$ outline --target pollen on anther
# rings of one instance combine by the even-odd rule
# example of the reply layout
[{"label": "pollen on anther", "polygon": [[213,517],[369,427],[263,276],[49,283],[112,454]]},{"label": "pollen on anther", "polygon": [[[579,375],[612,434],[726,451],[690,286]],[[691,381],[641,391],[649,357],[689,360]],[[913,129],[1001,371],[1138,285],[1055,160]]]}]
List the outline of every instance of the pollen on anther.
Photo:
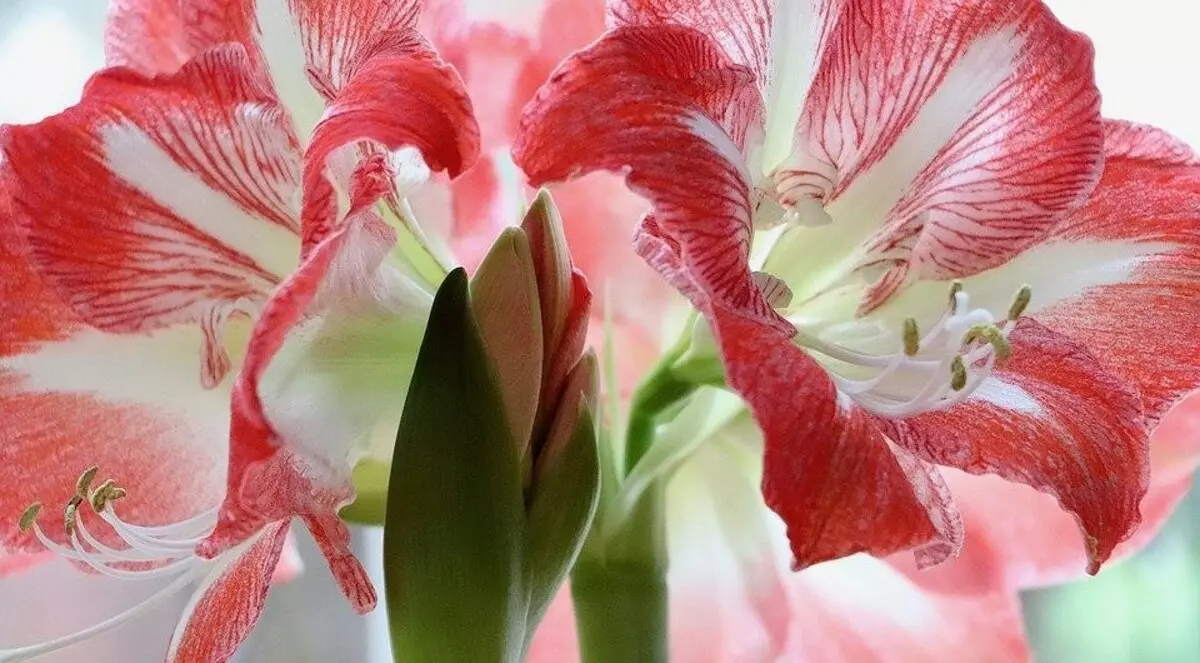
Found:
[{"label": "pollen on anther", "polygon": [[950,386],[955,391],[960,391],[966,386],[967,380],[967,373],[965,363],[961,355],[956,355],[952,361],[950,366],[951,372],[951,379]]},{"label": "pollen on anther", "polygon": [[42,508],[41,502],[34,502],[27,507],[22,513],[18,522],[19,528],[22,533],[28,532],[33,526]]},{"label": "pollen on anther", "polygon": [[1028,285],[1023,285],[1016,294],[1007,314],[1008,320],[1015,321],[1022,315],[1030,303],[1032,294],[1032,288]]},{"label": "pollen on anther", "polygon": [[961,281],[956,280],[951,283],[948,297],[948,301],[951,311],[956,311],[958,303],[957,300],[957,295],[962,291],[964,287]]},{"label": "pollen on anther", "polygon": [[117,500],[126,496],[126,491],[122,488],[116,486],[114,480],[108,479],[98,487],[91,497],[91,504],[94,510],[98,513],[104,511],[109,502]]},{"label": "pollen on anther", "polygon": [[1011,357],[1012,351],[1011,345],[1002,331],[995,324],[973,325],[964,338],[963,343],[967,345],[981,339],[991,345],[997,359],[1003,362]]},{"label": "pollen on anther", "polygon": [[68,536],[74,534],[78,516],[78,506],[79,502],[73,502],[68,504],[64,511],[64,528]]},{"label": "pollen on anther", "polygon": [[920,334],[918,325],[915,318],[909,317],[904,320],[903,335],[904,351],[907,356],[914,356],[920,351]]},{"label": "pollen on anther", "polygon": [[99,466],[92,466],[82,473],[77,480],[76,487],[76,495],[85,497],[88,493],[91,485],[99,471]]}]

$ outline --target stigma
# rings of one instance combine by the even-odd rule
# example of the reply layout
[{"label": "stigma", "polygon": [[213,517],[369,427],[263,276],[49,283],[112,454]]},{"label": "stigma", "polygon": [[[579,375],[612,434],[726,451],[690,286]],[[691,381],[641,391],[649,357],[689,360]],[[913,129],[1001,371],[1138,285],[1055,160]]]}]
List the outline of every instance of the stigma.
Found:
[{"label": "stigma", "polygon": [[42,503],[31,504],[21,515],[18,523],[22,532],[34,537],[49,551],[64,559],[103,575],[124,580],[171,579],[163,588],[138,604],[102,622],[68,635],[32,645],[12,648],[0,648],[0,663],[13,663],[30,660],[84,641],[120,625],[148,611],[203,577],[213,562],[195,556],[193,550],[214,528],[217,518],[216,507],[179,522],[155,526],[136,525],[125,521],[118,514],[118,506],[127,495],[127,491],[110,478],[97,483],[99,467],[90,467],[76,481],[75,493],[62,508],[61,517],[66,543],[55,541],[41,525],[46,509]]},{"label": "stigma", "polygon": [[923,331],[915,318],[905,318],[897,332],[892,351],[879,353],[865,352],[805,332],[803,328],[797,330],[796,342],[816,357],[828,370],[838,389],[873,414],[889,418],[903,418],[948,408],[967,399],[999,367],[1011,358],[1014,350],[1008,337],[1031,300],[1031,289],[1026,285],[1016,293],[1004,317],[998,318],[985,308],[972,308],[969,295],[958,281],[951,285],[945,310],[940,320]]}]

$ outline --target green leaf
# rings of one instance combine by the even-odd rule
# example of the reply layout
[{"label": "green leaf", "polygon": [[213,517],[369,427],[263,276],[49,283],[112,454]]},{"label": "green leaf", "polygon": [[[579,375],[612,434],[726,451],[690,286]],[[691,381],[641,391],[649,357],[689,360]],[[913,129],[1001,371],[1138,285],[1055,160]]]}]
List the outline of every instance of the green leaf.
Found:
[{"label": "green leaf", "polygon": [[385,580],[394,657],[398,661],[432,661],[484,663],[517,661],[523,648],[528,591],[523,581],[524,509],[519,459],[505,419],[502,401],[470,307],[467,277],[461,268],[450,273],[436,295],[398,433],[389,484],[384,539]]},{"label": "green leaf", "polygon": [[530,638],[578,556],[595,514],[599,499],[600,471],[595,421],[585,405],[571,440],[562,446],[551,463],[541,469],[528,511],[528,554],[526,567],[530,593],[530,604],[528,626]]}]

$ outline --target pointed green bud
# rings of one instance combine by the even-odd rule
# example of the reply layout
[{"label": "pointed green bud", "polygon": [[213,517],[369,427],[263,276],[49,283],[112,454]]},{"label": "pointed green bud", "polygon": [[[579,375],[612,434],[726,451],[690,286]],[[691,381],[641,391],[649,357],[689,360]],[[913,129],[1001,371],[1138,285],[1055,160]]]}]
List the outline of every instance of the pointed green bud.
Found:
[{"label": "pointed green bud", "polygon": [[494,366],[512,436],[523,458],[528,456],[543,377],[543,330],[537,277],[528,240],[522,229],[510,228],[504,231],[483,260],[471,283],[471,301],[487,354]]}]

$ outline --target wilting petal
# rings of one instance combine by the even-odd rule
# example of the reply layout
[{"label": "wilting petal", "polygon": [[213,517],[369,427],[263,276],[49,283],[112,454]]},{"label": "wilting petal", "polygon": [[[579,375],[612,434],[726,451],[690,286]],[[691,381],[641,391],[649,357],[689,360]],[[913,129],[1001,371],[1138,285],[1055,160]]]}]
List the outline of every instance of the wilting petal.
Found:
[{"label": "wilting petal", "polygon": [[[453,178],[474,164],[479,155],[479,134],[462,81],[417,32],[410,30],[382,33],[370,47],[358,53],[355,66],[317,126],[304,157],[304,244],[307,250],[321,240],[338,219],[336,191],[347,184],[336,171],[332,161],[346,150],[358,150],[360,143],[392,154],[397,182],[394,196],[403,197],[407,188],[424,181],[432,171],[445,171]],[[418,155],[409,154],[414,147]]]},{"label": "wilting petal", "polygon": [[256,538],[221,556],[197,588],[178,625],[167,655],[167,663],[224,663],[233,655],[257,622],[265,604],[273,572],[281,556],[288,530],[287,523],[278,523],[265,528]]},{"label": "wilting petal", "polygon": [[875,427],[869,414],[841,397],[823,369],[783,334],[735,314],[718,310],[713,320],[726,368],[726,380],[747,402],[765,436],[764,499],[786,522],[797,569],[858,552],[882,555],[915,547],[921,565],[935,563],[955,554],[962,541],[961,524],[944,485],[935,469],[892,448]]},{"label": "wilting petal", "polygon": [[79,105],[35,125],[6,127],[0,134],[17,222],[33,266],[83,321],[108,332],[144,332],[179,323],[194,323],[205,333],[201,376],[205,386],[217,385],[231,365],[221,338],[230,315],[253,311],[297,261],[297,210],[299,154],[278,108],[254,80],[247,57],[238,45],[207,52],[173,74],[151,78],[116,68],[91,79]]},{"label": "wilting petal", "polygon": [[[873,0],[844,8],[826,50],[797,129],[797,151],[775,176],[785,208],[812,198],[825,205],[837,225],[835,245],[824,243],[791,266],[815,272],[855,252],[856,267],[882,273],[863,298],[861,309],[868,312],[915,278],[944,279],[971,275],[1003,263],[1046,236],[1060,216],[1081,204],[1095,183],[1103,163],[1099,100],[1092,76],[1092,49],[1087,39],[1062,27],[1041,1],[966,3],[956,0],[904,2]],[[798,249],[812,240],[799,228],[790,233]]]},{"label": "wilting petal", "polygon": [[215,46],[228,42],[242,43],[248,48],[252,46],[254,25],[251,0],[112,0],[109,5],[105,34],[105,55],[107,65],[129,67],[147,75],[173,72],[192,58]]},{"label": "wilting petal", "polygon": [[621,28],[568,59],[527,107],[513,156],[534,185],[565,180],[597,169],[625,173],[630,188],[654,202],[656,247],[666,252],[652,259],[660,271],[669,271],[694,285],[681,284],[702,307],[710,296],[786,328],[761,297],[746,266],[749,252],[751,204],[748,178],[739,146],[741,136],[730,136],[725,129],[748,126],[739,119],[756,112],[746,93],[754,90],[750,71],[730,63],[706,36],[689,28],[667,26],[660,28]]},{"label": "wilting petal", "polygon": [[985,380],[969,398],[949,409],[883,422],[891,439],[930,462],[955,467],[977,474],[993,473],[1056,495],[1064,509],[1076,515],[1083,533],[1089,560],[1088,571],[1094,574],[1120,541],[1128,537],[1140,521],[1138,506],[1148,485],[1149,457],[1141,405],[1135,390],[1108,371],[1083,346],[1028,319],[1020,321],[1009,337],[1014,356]]}]

